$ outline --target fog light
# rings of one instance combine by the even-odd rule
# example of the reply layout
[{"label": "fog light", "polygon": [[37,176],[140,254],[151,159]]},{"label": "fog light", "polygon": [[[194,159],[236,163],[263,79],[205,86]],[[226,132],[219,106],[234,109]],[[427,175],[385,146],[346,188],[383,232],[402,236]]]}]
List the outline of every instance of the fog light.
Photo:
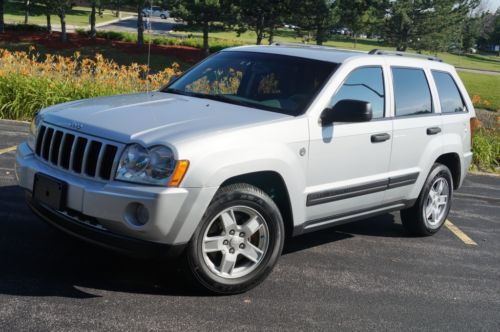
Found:
[{"label": "fog light", "polygon": [[143,204],[139,203],[132,203],[127,206],[127,207],[125,215],[126,221],[135,226],[142,226],[146,224],[148,222],[149,218],[149,212],[148,210]]}]

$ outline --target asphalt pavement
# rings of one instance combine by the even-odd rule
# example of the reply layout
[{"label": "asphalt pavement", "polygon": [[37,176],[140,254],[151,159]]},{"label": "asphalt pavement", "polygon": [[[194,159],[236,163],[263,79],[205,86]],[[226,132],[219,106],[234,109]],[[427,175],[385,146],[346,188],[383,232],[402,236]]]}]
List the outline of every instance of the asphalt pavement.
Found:
[{"label": "asphalt pavement", "polygon": [[14,172],[14,151],[9,150],[27,137],[27,124],[0,121],[0,331],[79,331],[84,330],[117,331],[144,330],[251,331],[340,330],[344,331],[379,330],[500,331],[500,177],[468,175],[463,188],[455,194],[449,220],[477,245],[467,244],[447,227],[443,227],[435,236],[422,238],[405,236],[398,213],[384,215],[298,237],[289,241],[275,270],[263,284],[244,294],[233,296],[209,296],[191,288],[176,262],[136,260],[91,246],[62,234],[43,223],[28,210],[23,201],[23,192],[17,187]]},{"label": "asphalt pavement", "polygon": [[[158,17],[152,17],[150,18],[145,18],[146,23],[149,20],[150,23],[151,33],[157,35],[164,35],[168,34],[171,30],[175,30],[175,27],[181,24],[177,22],[172,18],[162,19]],[[99,26],[97,30],[109,31],[126,32],[137,33],[137,16],[133,16],[110,24],[104,24]],[[148,31],[145,32],[148,33]]]}]

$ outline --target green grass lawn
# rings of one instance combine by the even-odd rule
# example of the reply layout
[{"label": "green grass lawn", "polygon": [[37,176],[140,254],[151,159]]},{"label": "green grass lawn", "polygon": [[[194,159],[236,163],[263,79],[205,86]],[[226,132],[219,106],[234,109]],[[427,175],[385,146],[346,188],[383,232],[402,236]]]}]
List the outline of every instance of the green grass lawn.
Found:
[{"label": "green grass lawn", "polygon": [[[6,23],[15,23],[19,24],[24,23],[24,3],[22,2],[7,1],[5,4],[5,10],[4,19]],[[72,8],[66,15],[66,25],[85,26],[89,25],[90,7],[77,7]],[[30,13],[28,21],[29,24],[38,24],[42,25],[46,24],[46,17],[44,13],[45,7],[36,3],[30,7]],[[102,16],[96,15],[96,23],[100,23],[110,21],[116,19],[116,18],[110,10],[104,10]],[[60,18],[56,15],[51,15],[51,23],[54,25],[60,25]],[[123,16],[131,13],[122,13]]]},{"label": "green grass lawn", "polygon": [[[500,57],[492,55],[488,56],[476,54],[457,55],[445,52],[438,52],[436,55],[444,61],[457,67],[476,69],[500,71]],[[334,47],[364,51],[369,51],[373,49],[395,50],[391,47],[385,46],[380,42],[376,40],[364,39],[358,39],[355,44],[353,40],[340,36],[332,36],[331,40],[326,41],[323,45]],[[209,37],[221,39],[232,40],[238,43],[256,44],[256,35],[253,31],[248,31],[238,36],[236,32],[230,31],[216,31],[210,33]],[[276,33],[274,40],[283,42],[302,43],[304,38],[298,37],[295,31],[284,29],[279,29]],[[188,28],[183,29],[191,31],[177,31],[174,33],[190,35],[197,37],[203,36],[200,31],[193,30]],[[267,40],[263,40],[263,44],[267,44]],[[314,41],[309,42],[314,44]]]},{"label": "green grass lawn", "polygon": [[474,95],[480,96],[482,103],[480,107],[487,108],[493,110],[500,110],[500,76],[496,75],[489,75],[465,72],[459,72],[459,76],[460,76],[472,100]]}]

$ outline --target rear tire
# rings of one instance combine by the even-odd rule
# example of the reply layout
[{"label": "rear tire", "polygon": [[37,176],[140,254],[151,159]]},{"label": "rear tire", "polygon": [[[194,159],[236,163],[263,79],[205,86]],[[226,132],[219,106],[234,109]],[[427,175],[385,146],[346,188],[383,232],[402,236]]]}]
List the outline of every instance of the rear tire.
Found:
[{"label": "rear tire", "polygon": [[204,215],[186,251],[186,256],[189,269],[197,282],[211,292],[219,294],[234,294],[244,292],[260,284],[270,273],[280,257],[284,242],[284,225],[279,209],[271,198],[257,187],[242,183],[222,187],[215,196]]},{"label": "rear tire", "polygon": [[444,164],[435,163],[432,168],[428,176],[421,192],[413,207],[407,209],[401,210],[400,214],[403,226],[410,234],[420,236],[429,236],[435,234],[443,225],[448,215],[451,205],[451,200],[453,192],[453,182],[450,170]]},{"label": "rear tire", "polygon": [[166,19],[166,17],[163,13],[162,15],[160,15],[161,20],[162,19]]}]

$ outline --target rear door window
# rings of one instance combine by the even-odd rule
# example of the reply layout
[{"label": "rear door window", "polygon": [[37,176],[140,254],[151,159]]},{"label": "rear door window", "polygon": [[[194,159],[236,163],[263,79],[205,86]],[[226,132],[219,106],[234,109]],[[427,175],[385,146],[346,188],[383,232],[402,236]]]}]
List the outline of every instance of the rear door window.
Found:
[{"label": "rear door window", "polygon": [[438,92],[441,109],[441,113],[449,113],[462,112],[466,111],[463,99],[458,89],[454,80],[450,74],[444,72],[436,71],[432,71],[432,73]]},{"label": "rear door window", "polygon": [[430,91],[426,76],[422,69],[410,68],[403,68],[393,67],[392,70],[395,104],[395,113],[397,117],[403,116],[420,115],[429,114],[433,112],[432,105],[432,100]]}]

